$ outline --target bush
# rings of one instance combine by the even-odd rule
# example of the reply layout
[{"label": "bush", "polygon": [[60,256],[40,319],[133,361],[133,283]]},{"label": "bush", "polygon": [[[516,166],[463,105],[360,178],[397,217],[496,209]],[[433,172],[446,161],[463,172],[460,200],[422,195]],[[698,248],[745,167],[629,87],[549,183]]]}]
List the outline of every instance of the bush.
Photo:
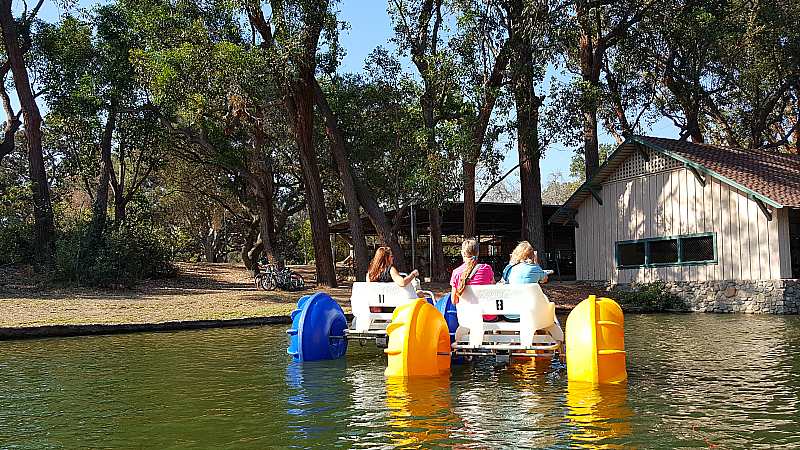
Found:
[{"label": "bush", "polygon": [[130,287],[139,279],[175,276],[176,270],[170,261],[171,249],[166,247],[155,231],[144,225],[126,226],[111,232],[105,237],[103,247],[98,251],[96,260],[92,268],[83,278],[90,284],[95,285],[106,286],[117,284]]},{"label": "bush", "polygon": [[33,224],[4,217],[0,219],[0,266],[8,264],[32,264],[34,259],[34,240],[35,232]]},{"label": "bush", "polygon": [[618,301],[622,306],[637,307],[646,312],[659,311],[664,311],[670,309],[687,309],[683,300],[675,294],[668,292],[663,281],[660,280],[652,283],[632,283],[632,290],[620,292],[618,296]]},{"label": "bush", "polygon": [[[34,260],[34,242],[35,232],[31,202],[32,193],[28,184],[16,185],[11,181],[0,179],[0,265],[13,264],[32,264]],[[0,171],[6,170],[0,166]]]}]

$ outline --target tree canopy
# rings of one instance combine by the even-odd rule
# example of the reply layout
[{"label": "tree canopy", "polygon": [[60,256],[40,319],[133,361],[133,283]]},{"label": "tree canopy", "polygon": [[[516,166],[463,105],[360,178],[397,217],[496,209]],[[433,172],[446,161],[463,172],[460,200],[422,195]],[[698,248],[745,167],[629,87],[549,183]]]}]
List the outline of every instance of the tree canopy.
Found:
[{"label": "tree canopy", "polygon": [[[362,224],[362,214],[376,227],[379,242],[399,254],[403,212],[414,204],[431,210],[432,278],[445,279],[440,211],[454,201],[464,200],[464,234],[474,234],[476,212],[483,198],[514,198],[523,204],[523,238],[543,246],[541,204],[561,201],[601,164],[610,143],[648,132],[654,124],[673,124],[667,133],[681,138],[764,151],[798,152],[800,144],[800,2],[786,0],[772,2],[628,0],[610,3],[585,0],[387,0],[387,13],[395,30],[390,42],[367,42],[372,50],[358,73],[345,73],[339,65],[346,52],[338,35],[349,26],[333,0],[115,0],[95,4],[58,1],[65,13],[51,22],[39,18],[45,0],[32,5],[1,1],[3,104],[6,116],[0,150],[0,263],[31,264],[81,284],[132,283],[138,278],[168,273],[170,259],[240,260],[256,272],[260,258],[279,265],[314,260],[320,284],[337,285],[334,264],[352,248],[360,277],[370,258]],[[539,161],[555,141],[575,150],[569,181],[560,174],[542,174]],[[346,219],[351,227],[346,246],[332,245],[327,226]],[[401,212],[389,220],[388,209]]]}]

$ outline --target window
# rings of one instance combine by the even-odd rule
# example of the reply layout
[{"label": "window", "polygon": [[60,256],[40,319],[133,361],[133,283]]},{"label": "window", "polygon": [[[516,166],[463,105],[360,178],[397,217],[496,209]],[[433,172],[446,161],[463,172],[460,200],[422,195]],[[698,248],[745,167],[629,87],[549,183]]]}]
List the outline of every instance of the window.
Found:
[{"label": "window", "polygon": [[616,268],[656,267],[665,266],[697,265],[717,264],[716,247],[716,233],[711,233],[693,235],[647,239],[631,241],[616,242]]},{"label": "window", "polygon": [[667,239],[663,240],[653,241],[649,242],[650,258],[649,263],[654,264],[673,263],[678,262],[678,239]]},{"label": "window", "polygon": [[629,266],[643,265],[645,262],[645,244],[641,242],[636,243],[618,244],[618,265]]}]

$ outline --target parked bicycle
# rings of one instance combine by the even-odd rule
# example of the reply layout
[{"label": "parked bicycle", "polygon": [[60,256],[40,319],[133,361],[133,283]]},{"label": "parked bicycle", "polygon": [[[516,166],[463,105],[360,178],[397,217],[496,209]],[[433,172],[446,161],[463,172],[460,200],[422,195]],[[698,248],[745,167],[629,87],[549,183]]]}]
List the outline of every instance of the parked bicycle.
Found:
[{"label": "parked bicycle", "polygon": [[266,290],[264,286],[265,281],[272,277],[273,273],[277,270],[274,264],[268,263],[263,265],[264,271],[254,275],[254,285],[257,289],[262,290]]},{"label": "parked bicycle", "polygon": [[279,288],[283,290],[292,291],[296,291],[303,290],[305,286],[304,278],[298,273],[288,268],[278,269],[273,264],[267,264],[264,272],[255,275],[254,280],[256,287],[260,290],[272,291]]}]

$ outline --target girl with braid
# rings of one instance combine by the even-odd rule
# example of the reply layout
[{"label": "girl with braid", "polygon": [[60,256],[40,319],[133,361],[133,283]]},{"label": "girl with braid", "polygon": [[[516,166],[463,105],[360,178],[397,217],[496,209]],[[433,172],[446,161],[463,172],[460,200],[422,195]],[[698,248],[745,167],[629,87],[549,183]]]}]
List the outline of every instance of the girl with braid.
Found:
[{"label": "girl with braid", "polygon": [[450,282],[451,290],[451,300],[454,305],[458,303],[460,295],[464,292],[466,285],[479,285],[492,284],[494,280],[494,273],[490,265],[477,263],[477,258],[479,254],[479,242],[474,238],[464,239],[462,246],[461,253],[463,260],[463,264],[455,269],[453,271]]}]

